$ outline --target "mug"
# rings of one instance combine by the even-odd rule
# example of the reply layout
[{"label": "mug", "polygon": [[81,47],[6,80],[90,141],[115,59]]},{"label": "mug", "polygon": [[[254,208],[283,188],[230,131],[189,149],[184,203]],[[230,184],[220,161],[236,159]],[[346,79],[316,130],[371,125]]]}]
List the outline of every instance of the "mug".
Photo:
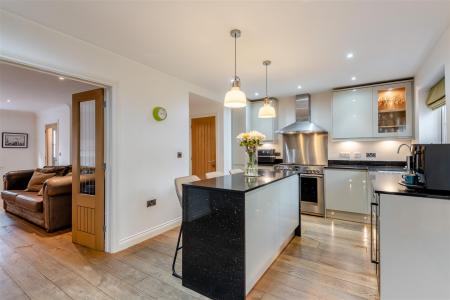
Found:
[{"label": "mug", "polygon": [[404,183],[410,185],[415,185],[416,183],[416,175],[414,174],[402,174],[402,178]]}]

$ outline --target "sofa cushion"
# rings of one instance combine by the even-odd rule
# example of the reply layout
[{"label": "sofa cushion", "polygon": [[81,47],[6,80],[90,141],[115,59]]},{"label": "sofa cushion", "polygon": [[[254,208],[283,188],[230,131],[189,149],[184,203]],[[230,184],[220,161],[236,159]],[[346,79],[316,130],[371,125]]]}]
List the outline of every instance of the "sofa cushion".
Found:
[{"label": "sofa cushion", "polygon": [[66,166],[44,166],[43,168],[39,168],[35,170],[42,173],[56,173],[56,176],[62,176],[66,174],[67,172],[68,167]]},{"label": "sofa cushion", "polygon": [[33,175],[29,182],[27,187],[26,192],[39,192],[39,191],[43,186],[44,182],[48,179],[55,176],[57,174],[55,173],[42,173],[37,170],[35,171],[34,171]]},{"label": "sofa cushion", "polygon": [[22,193],[18,194],[15,200],[15,204],[20,207],[29,211],[38,212],[42,212],[43,210],[43,198],[42,196],[38,196],[36,192],[20,192]]},{"label": "sofa cushion", "polygon": [[7,201],[11,203],[14,203],[17,195],[21,192],[23,192],[24,191],[14,190],[6,190],[1,192],[1,196],[4,201]]}]

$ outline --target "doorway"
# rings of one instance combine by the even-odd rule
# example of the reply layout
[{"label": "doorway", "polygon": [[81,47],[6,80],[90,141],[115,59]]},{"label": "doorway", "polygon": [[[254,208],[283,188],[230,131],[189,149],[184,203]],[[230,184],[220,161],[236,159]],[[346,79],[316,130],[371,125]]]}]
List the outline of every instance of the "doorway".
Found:
[{"label": "doorway", "polygon": [[208,116],[210,117],[192,118],[191,121],[191,134],[192,156],[192,175],[195,175],[201,178],[205,178],[205,173],[216,171],[216,120],[215,116]]},{"label": "doorway", "polygon": [[104,88],[97,89],[75,94],[72,97],[72,188],[72,241],[87,247],[102,251],[104,250],[105,206],[105,178],[104,155]]},{"label": "doorway", "polygon": [[54,123],[50,124],[46,124],[45,127],[45,165],[48,166],[56,166],[59,164],[58,161],[59,152],[58,147],[59,142],[58,141],[58,125],[57,123]]}]

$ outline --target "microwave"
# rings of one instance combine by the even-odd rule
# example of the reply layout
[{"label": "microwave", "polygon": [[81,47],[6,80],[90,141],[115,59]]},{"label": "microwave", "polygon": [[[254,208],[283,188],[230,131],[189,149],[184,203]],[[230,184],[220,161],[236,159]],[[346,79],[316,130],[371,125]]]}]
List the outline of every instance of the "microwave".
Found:
[{"label": "microwave", "polygon": [[450,144],[412,144],[413,168],[418,177],[418,184],[429,190],[444,191],[450,191]]}]

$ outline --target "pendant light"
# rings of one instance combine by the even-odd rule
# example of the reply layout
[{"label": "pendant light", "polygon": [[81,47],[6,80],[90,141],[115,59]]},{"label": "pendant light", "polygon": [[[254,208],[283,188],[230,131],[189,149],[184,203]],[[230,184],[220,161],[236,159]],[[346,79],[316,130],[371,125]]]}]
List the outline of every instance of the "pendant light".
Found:
[{"label": "pendant light", "polygon": [[233,38],[234,38],[235,42],[235,71],[234,78],[232,82],[232,86],[230,90],[226,93],[224,101],[224,106],[231,108],[238,108],[245,107],[247,103],[247,99],[245,93],[240,90],[240,80],[236,73],[236,44],[237,38],[241,37],[241,31],[237,29],[233,29],[230,33]]},{"label": "pendant light", "polygon": [[258,118],[274,118],[276,117],[276,113],[274,108],[271,104],[271,102],[268,96],[268,67],[271,63],[272,62],[268,60],[264,60],[263,64],[266,68],[266,96],[264,99],[264,103],[263,107],[260,108],[258,114]]}]

